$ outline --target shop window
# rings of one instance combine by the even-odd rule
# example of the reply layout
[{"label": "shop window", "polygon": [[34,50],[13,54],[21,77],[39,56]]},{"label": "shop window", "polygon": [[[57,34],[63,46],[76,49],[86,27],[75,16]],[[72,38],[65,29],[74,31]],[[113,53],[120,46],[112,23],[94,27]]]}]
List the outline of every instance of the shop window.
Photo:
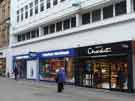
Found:
[{"label": "shop window", "polygon": [[62,31],[62,22],[58,22],[57,24],[56,22],[56,30],[57,32]]},{"label": "shop window", "polygon": [[40,71],[41,80],[47,80],[54,81],[56,77],[56,70],[60,69],[61,67],[65,67],[64,70],[65,68],[66,74],[66,79],[67,77],[66,81],[69,82],[74,83],[74,70],[73,59],[71,58],[65,58],[67,59],[63,58],[53,58],[51,59],[42,59],[40,62],[40,66],[41,66],[39,71]]},{"label": "shop window", "polygon": [[46,4],[47,9],[51,7],[51,5],[50,0],[47,0],[47,4],[46,2],[47,6]]},{"label": "shop window", "polygon": [[82,24],[84,25],[85,24],[89,24],[90,22],[90,13],[86,13],[82,15]]},{"label": "shop window", "polygon": [[103,17],[104,19],[108,18],[113,17],[113,5],[109,5],[111,6],[105,7],[103,9]]},{"label": "shop window", "polygon": [[117,16],[122,14],[126,14],[126,1],[122,1],[122,2],[116,4],[115,7],[115,15]]},{"label": "shop window", "polygon": [[64,21],[63,28],[65,30],[70,28],[70,21],[71,20],[67,19]]},{"label": "shop window", "polygon": [[55,24],[51,24],[50,27],[50,33],[54,33],[55,31]]},{"label": "shop window", "polygon": [[135,0],[133,0],[133,6],[135,12]]},{"label": "shop window", "polygon": [[45,28],[44,26],[44,35],[47,35],[49,33],[49,29],[47,25]]},{"label": "shop window", "polygon": [[30,16],[33,16],[33,3],[30,3]]},{"label": "shop window", "polygon": [[72,17],[71,20],[71,27],[76,27],[76,17]]},{"label": "shop window", "polygon": [[92,11],[92,22],[98,21],[101,20],[101,9],[97,9],[99,10]]},{"label": "shop window", "polygon": [[53,0],[53,5],[57,5],[58,1],[57,0]]},{"label": "shop window", "polygon": [[25,9],[25,17],[27,20],[28,16],[28,6],[26,4]]}]

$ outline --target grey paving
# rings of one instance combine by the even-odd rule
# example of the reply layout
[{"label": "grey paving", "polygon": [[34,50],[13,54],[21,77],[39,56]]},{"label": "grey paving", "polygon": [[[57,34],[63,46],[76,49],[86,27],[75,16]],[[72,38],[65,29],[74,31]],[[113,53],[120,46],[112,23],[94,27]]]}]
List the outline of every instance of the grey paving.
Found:
[{"label": "grey paving", "polygon": [[125,93],[115,92],[104,90],[99,90],[87,88],[78,87],[67,85],[66,84],[65,89],[63,93],[57,93],[56,90],[56,84],[54,83],[49,83],[33,81],[20,80],[18,81],[17,82],[11,79],[4,78],[0,78],[0,101],[135,101],[135,94],[129,94]]}]

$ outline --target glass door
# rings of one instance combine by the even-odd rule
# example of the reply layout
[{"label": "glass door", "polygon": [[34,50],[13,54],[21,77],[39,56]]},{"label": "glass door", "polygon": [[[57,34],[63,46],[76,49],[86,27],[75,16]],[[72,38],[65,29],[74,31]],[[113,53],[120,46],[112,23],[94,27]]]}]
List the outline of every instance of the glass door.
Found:
[{"label": "glass door", "polygon": [[94,80],[93,78],[94,82],[94,86],[95,88],[99,88],[110,89],[110,64],[106,61],[108,60],[102,59],[103,60],[99,59],[101,60],[97,60],[95,64],[94,62]]},{"label": "glass door", "polygon": [[117,90],[124,91],[128,90],[128,66],[126,62],[120,62],[119,60],[119,63],[112,64],[111,69],[111,89],[113,90]]}]

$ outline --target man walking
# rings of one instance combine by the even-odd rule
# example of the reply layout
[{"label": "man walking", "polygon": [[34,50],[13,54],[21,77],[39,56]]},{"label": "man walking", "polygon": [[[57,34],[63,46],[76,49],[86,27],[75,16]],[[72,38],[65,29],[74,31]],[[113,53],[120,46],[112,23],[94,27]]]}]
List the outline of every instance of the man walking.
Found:
[{"label": "man walking", "polygon": [[63,67],[61,68],[60,68],[56,76],[57,81],[56,79],[58,85],[57,86],[57,90],[58,92],[62,92],[64,89],[64,85],[66,78],[65,71]]},{"label": "man walking", "polygon": [[15,80],[17,80],[18,72],[17,66],[16,68],[15,66],[14,71]]}]

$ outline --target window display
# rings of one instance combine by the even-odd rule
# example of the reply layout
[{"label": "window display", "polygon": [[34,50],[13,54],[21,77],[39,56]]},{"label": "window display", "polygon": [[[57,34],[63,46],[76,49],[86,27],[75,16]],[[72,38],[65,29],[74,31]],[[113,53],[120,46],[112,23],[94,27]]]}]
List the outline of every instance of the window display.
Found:
[{"label": "window display", "polygon": [[128,90],[128,69],[127,58],[125,57],[110,58],[96,59],[92,59],[85,57],[87,58],[80,58],[79,61],[79,66],[75,68],[78,69],[77,74],[80,81],[79,80],[79,85],[82,86],[86,86],[94,88],[103,88],[107,89],[122,90]]},{"label": "window display", "polygon": [[67,82],[74,82],[73,73],[74,69],[73,71],[73,59],[71,58],[52,58],[54,59],[50,58],[52,59],[44,59],[40,61],[40,78],[41,80],[45,80],[54,81],[56,77],[56,70],[57,70],[62,67],[66,68],[65,69],[66,74],[67,78]]}]

